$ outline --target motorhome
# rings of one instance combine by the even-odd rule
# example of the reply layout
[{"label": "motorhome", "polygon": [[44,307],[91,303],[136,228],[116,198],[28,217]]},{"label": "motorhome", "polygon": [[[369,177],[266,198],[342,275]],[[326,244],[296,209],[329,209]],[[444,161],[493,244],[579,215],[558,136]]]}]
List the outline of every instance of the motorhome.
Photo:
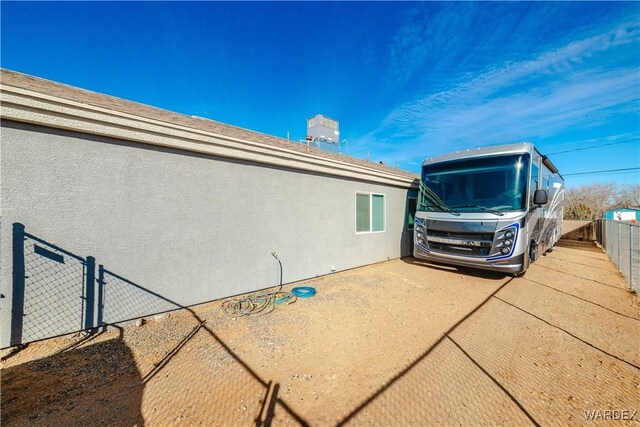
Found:
[{"label": "motorhome", "polygon": [[564,179],[550,160],[539,152],[530,142],[478,148],[428,158],[423,162],[414,231],[414,257],[421,259],[442,263],[499,271],[516,275],[524,274],[530,264],[547,251],[551,250],[560,238],[562,233]]}]

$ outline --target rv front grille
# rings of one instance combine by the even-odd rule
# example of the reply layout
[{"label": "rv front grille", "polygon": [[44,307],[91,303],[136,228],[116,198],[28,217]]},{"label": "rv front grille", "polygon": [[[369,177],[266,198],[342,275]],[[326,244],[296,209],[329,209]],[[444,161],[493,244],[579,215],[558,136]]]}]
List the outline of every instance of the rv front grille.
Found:
[{"label": "rv front grille", "polygon": [[489,255],[493,241],[493,234],[489,233],[465,233],[449,232],[433,230],[427,230],[427,242],[430,249],[434,251],[459,255],[474,256],[485,256]]}]

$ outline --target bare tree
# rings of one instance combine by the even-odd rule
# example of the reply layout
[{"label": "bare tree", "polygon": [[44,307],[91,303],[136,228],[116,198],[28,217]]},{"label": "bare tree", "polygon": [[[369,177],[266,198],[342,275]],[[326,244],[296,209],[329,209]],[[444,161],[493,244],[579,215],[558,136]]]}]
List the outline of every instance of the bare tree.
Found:
[{"label": "bare tree", "polygon": [[592,220],[601,217],[604,212],[616,204],[616,186],[612,183],[595,183],[566,189],[565,193],[564,210],[564,219],[587,220]]},{"label": "bare tree", "polygon": [[615,203],[616,207],[640,208],[640,184],[635,184],[631,185],[627,185],[621,186],[616,196],[616,201]]}]

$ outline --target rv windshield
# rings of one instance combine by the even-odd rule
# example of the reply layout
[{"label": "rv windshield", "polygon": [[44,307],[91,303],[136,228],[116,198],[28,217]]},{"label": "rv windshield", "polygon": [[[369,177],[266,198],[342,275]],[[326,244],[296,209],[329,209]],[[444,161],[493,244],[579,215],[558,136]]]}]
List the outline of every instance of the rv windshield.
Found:
[{"label": "rv windshield", "polygon": [[489,212],[500,215],[505,211],[524,210],[527,202],[526,189],[529,166],[529,154],[523,154],[457,160],[429,165],[423,165],[420,198],[418,209],[425,211],[482,212]]}]

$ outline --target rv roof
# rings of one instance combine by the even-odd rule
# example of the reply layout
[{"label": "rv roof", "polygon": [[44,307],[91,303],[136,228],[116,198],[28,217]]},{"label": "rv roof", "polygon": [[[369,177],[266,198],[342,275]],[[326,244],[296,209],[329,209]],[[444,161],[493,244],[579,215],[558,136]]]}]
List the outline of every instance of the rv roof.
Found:
[{"label": "rv roof", "polygon": [[560,174],[558,170],[548,157],[543,155],[536,149],[532,143],[528,142],[520,142],[511,144],[488,146],[471,149],[461,150],[455,152],[425,158],[424,165],[463,159],[499,155],[503,155],[523,153],[531,153],[535,150],[541,157],[544,164],[554,173]]},{"label": "rv roof", "polygon": [[532,143],[526,142],[525,142],[511,144],[481,147],[465,150],[461,150],[446,154],[426,158],[423,164],[430,164],[467,158],[480,157],[506,154],[531,153],[535,148]]}]

